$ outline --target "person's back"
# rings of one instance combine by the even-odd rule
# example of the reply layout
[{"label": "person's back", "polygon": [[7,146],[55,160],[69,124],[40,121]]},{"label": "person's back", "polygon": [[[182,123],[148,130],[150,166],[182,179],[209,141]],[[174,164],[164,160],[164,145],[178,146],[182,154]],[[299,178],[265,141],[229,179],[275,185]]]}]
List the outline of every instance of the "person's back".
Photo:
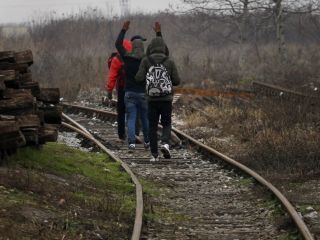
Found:
[{"label": "person's back", "polygon": [[128,133],[128,143],[129,149],[133,150],[135,147],[135,132],[136,128],[135,126],[136,118],[137,114],[139,114],[142,126],[142,129],[144,137],[145,147],[149,147],[148,126],[147,109],[147,105],[144,92],[144,87],[143,83],[137,83],[135,80],[135,76],[139,68],[141,61],[144,56],[143,38],[135,38],[131,39],[132,45],[132,50],[129,54],[123,47],[122,44],[125,34],[129,27],[130,23],[129,21],[126,21],[123,26],[118,36],[116,43],[116,47],[118,51],[124,62],[124,69],[126,74],[125,79],[125,102],[127,115]]},{"label": "person's back", "polygon": [[[148,111],[149,127],[150,147],[151,153],[153,157],[152,160],[154,161],[158,160],[158,148],[157,135],[158,123],[161,115],[161,123],[163,127],[161,152],[162,151],[165,158],[171,158],[169,149],[171,134],[171,118],[172,110],[173,90],[166,95],[158,96],[148,96]],[[148,72],[155,64],[164,66],[169,76],[169,80],[171,81],[173,86],[180,84],[180,80],[176,66],[173,60],[168,57],[168,49],[163,39],[158,34],[161,30],[160,24],[156,23],[154,28],[157,34],[157,37],[153,39],[148,47],[147,56],[143,58],[138,72],[136,76],[136,82],[143,82],[146,87],[146,77]]]},{"label": "person's back", "polygon": [[[124,140],[125,138],[125,106],[124,99],[125,91],[124,93],[125,81],[125,74],[123,61],[119,53],[115,53],[113,57],[109,59],[110,65],[108,61],[109,72],[105,87],[108,93],[109,103],[112,99],[112,92],[114,88],[116,88],[117,94],[117,113],[118,131],[118,135],[119,139]],[[131,41],[124,39],[122,44],[124,49],[128,52],[131,52],[132,48]]]},{"label": "person's back", "polygon": [[143,45],[142,40],[137,39],[132,42],[132,52],[129,54],[124,55],[123,57],[124,63],[125,61],[124,69],[126,73],[125,82],[125,90],[128,91],[138,92],[143,93],[144,91],[144,85],[141,83],[137,83],[135,80],[136,72],[137,74],[143,55],[144,57],[143,50]]}]

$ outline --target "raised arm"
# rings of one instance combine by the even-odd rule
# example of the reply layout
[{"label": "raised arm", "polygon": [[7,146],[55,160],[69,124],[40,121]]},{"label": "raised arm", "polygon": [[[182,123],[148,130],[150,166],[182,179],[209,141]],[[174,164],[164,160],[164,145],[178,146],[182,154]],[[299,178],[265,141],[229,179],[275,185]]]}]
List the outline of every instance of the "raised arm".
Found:
[{"label": "raised arm", "polygon": [[[155,30],[156,36],[156,37],[160,37],[162,38],[161,24],[159,22],[155,22],[155,24],[153,28],[154,32]],[[166,44],[165,49],[166,47],[165,51],[165,55],[168,56],[169,56],[169,50]],[[147,49],[147,56],[148,55],[149,55],[148,53],[151,53],[149,52],[148,51],[150,49]]]},{"label": "raised arm", "polygon": [[153,28],[155,32],[157,37],[162,37],[161,26],[159,22],[155,22],[155,24]]},{"label": "raised arm", "polygon": [[126,49],[123,46],[123,42],[125,35],[126,31],[129,29],[130,21],[125,21],[121,30],[119,34],[115,44],[116,48],[119,53],[121,57],[124,57],[127,53]]}]

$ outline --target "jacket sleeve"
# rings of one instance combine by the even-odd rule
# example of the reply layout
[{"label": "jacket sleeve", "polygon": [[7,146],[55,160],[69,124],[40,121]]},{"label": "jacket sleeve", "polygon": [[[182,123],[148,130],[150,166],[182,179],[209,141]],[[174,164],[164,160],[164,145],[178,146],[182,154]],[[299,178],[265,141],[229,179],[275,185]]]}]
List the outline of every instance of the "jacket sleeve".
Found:
[{"label": "jacket sleeve", "polygon": [[139,65],[139,69],[135,77],[135,80],[138,82],[144,82],[146,78],[148,63],[147,57],[144,57],[141,62],[140,67]]},{"label": "jacket sleeve", "polygon": [[174,62],[172,60],[172,69],[171,78],[173,86],[176,86],[180,84],[180,79],[177,68]]},{"label": "jacket sleeve", "polygon": [[114,57],[111,62],[111,66],[110,67],[108,76],[105,87],[108,92],[112,92],[112,90],[113,90],[117,80],[118,79],[120,74],[120,70],[122,66],[122,64],[119,60],[118,57]]},{"label": "jacket sleeve", "polygon": [[123,41],[125,36],[126,30],[122,29],[119,34],[115,44],[116,48],[119,53],[121,57],[123,57],[127,55],[127,51],[126,50],[123,46]]}]

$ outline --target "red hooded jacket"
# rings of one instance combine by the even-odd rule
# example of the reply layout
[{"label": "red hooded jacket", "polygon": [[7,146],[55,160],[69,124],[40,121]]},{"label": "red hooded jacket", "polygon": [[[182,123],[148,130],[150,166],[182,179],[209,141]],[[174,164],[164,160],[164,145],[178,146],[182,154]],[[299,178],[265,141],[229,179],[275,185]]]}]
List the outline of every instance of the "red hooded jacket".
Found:
[{"label": "red hooded jacket", "polygon": [[[116,55],[116,56],[112,58],[111,65],[109,71],[108,78],[107,76],[105,87],[108,92],[112,92],[112,91],[116,84],[117,82],[117,87],[122,88],[124,88],[124,82],[125,74],[123,70],[122,72],[123,62],[119,59],[119,55]],[[130,41],[126,39],[124,39],[123,43],[123,47],[129,52],[133,51],[132,50],[132,45]]]}]

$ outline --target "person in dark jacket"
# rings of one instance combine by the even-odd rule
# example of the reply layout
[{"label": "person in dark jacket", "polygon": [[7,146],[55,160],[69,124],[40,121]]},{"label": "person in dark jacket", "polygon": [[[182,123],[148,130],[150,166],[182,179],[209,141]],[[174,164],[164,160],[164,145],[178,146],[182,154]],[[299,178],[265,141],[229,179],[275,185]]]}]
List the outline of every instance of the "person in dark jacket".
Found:
[{"label": "person in dark jacket", "polygon": [[[151,161],[159,161],[158,146],[158,141],[157,137],[158,123],[161,115],[161,123],[163,127],[161,142],[161,151],[163,154],[164,158],[171,158],[170,150],[171,126],[172,105],[173,97],[173,91],[169,94],[164,96],[148,96],[148,112],[149,126],[150,148],[152,156]],[[142,59],[140,67],[138,72],[135,78],[137,82],[140,82],[146,84],[146,76],[150,67],[155,63],[160,63],[164,65],[170,77],[173,86],[176,86],[180,84],[180,80],[176,66],[173,60],[168,57],[169,52],[167,46],[164,41],[162,37],[160,24],[156,21],[154,28],[156,33],[156,37],[152,40],[148,47],[147,52],[147,56]]]},{"label": "person in dark jacket", "polygon": [[132,51],[128,52],[123,46],[123,40],[128,29],[129,29],[130,21],[126,21],[123,26],[120,32],[116,41],[116,47],[124,63],[125,79],[125,101],[127,116],[128,138],[128,146],[130,150],[135,150],[135,129],[136,115],[139,114],[141,122],[144,139],[144,144],[145,148],[149,148],[149,128],[147,112],[147,104],[144,85],[143,83],[137,83],[135,80],[135,76],[139,68],[142,59],[145,55],[143,42],[145,39],[138,35],[134,36],[131,40],[132,46]]},{"label": "person in dark jacket", "polygon": [[[115,86],[116,86],[117,96],[117,115],[118,131],[118,135],[119,139],[124,140],[125,140],[125,104],[124,100],[125,92],[124,88],[125,84],[125,73],[123,65],[124,65],[122,60],[118,53],[117,55],[116,55],[112,58],[108,76],[105,87],[108,93],[108,98],[110,102],[112,99],[112,92]],[[131,52],[132,50],[132,45],[130,41],[126,39],[124,39],[123,43],[123,47],[127,50],[125,51]]]}]

